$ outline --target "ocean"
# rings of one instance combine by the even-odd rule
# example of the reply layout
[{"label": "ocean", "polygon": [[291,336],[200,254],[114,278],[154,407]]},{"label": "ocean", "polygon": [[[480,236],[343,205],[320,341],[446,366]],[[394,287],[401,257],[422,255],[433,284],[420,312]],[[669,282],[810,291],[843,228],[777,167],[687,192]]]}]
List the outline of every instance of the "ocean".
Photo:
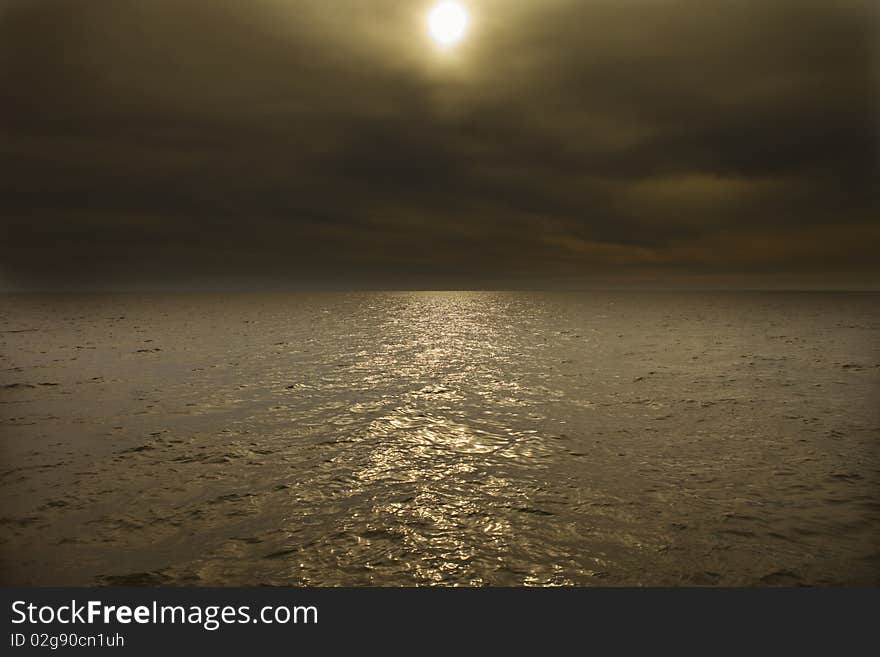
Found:
[{"label": "ocean", "polygon": [[14,294],[0,295],[0,585],[226,585],[761,586],[880,585],[880,294],[781,292],[449,292]]}]

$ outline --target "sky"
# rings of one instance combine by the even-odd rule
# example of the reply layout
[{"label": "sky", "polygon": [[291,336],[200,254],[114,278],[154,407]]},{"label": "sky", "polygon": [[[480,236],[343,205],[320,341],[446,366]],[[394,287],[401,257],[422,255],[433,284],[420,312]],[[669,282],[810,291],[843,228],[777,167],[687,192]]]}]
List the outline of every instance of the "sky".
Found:
[{"label": "sky", "polygon": [[430,39],[425,17],[435,0],[0,0],[0,289],[230,288],[305,288],[476,289],[617,287],[880,288],[880,7],[870,0],[461,0],[471,17],[463,40],[443,48]]}]

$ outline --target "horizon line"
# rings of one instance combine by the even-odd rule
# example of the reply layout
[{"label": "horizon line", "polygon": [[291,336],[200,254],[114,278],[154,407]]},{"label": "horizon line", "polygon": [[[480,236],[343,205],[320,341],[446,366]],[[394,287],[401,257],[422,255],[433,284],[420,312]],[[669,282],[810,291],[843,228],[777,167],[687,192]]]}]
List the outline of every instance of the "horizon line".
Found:
[{"label": "horizon line", "polygon": [[875,293],[880,292],[880,287],[752,287],[649,287],[622,286],[618,287],[596,287],[568,288],[564,287],[476,288],[339,288],[324,287],[304,288],[219,287],[189,288],[134,287],[126,288],[76,288],[56,289],[46,288],[24,289],[0,289],[1,295],[54,294],[156,294],[227,293],[374,293],[425,293],[429,292],[448,293],[481,292],[493,293],[506,292],[769,292],[784,293],[805,292]]}]

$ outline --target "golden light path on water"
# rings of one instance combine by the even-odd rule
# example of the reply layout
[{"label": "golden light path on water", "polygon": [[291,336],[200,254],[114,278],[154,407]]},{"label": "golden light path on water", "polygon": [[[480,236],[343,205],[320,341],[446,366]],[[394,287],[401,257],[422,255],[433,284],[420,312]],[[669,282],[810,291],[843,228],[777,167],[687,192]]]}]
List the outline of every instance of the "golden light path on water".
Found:
[{"label": "golden light path on water", "polygon": [[[403,554],[421,555],[409,565],[421,580],[443,582],[451,572],[470,571],[469,583],[483,583],[479,570],[493,567],[494,563],[475,564],[475,560],[486,559],[486,552],[493,554],[492,560],[503,566],[512,523],[487,512],[493,499],[504,499],[514,505],[524,494],[500,472],[487,474],[492,459],[535,459],[540,448],[528,439],[536,432],[516,432],[490,418],[495,413],[485,408],[480,418],[470,418],[455,407],[466,399],[462,391],[471,377],[498,385],[504,376],[496,364],[509,362],[510,354],[503,348],[504,338],[482,313],[473,313],[466,294],[450,303],[447,295],[438,295],[426,303],[422,295],[415,296],[412,311],[403,313],[413,337],[401,355],[395,349],[362,363],[366,372],[393,372],[395,377],[419,383],[432,382],[404,397],[403,403],[370,424],[366,436],[377,441],[376,449],[371,451],[368,464],[353,475],[365,488],[390,481],[408,486],[409,493],[401,499],[381,501],[371,510],[374,517],[394,517]],[[392,336],[400,329],[396,318],[381,331]],[[371,530],[371,536],[388,530],[378,526]],[[508,397],[505,404],[517,406],[517,400]],[[421,401],[430,397],[430,411]],[[453,363],[461,364],[453,373],[449,369]]]}]

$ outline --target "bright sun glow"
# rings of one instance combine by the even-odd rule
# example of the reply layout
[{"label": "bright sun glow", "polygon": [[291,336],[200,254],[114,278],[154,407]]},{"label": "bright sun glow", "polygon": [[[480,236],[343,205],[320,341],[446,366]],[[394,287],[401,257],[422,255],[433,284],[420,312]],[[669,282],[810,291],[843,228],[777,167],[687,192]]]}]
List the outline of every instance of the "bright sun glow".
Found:
[{"label": "bright sun glow", "polygon": [[445,1],[433,6],[428,15],[428,28],[433,39],[440,45],[451,45],[461,40],[465,33],[468,23],[468,15],[466,10],[459,2]]}]

